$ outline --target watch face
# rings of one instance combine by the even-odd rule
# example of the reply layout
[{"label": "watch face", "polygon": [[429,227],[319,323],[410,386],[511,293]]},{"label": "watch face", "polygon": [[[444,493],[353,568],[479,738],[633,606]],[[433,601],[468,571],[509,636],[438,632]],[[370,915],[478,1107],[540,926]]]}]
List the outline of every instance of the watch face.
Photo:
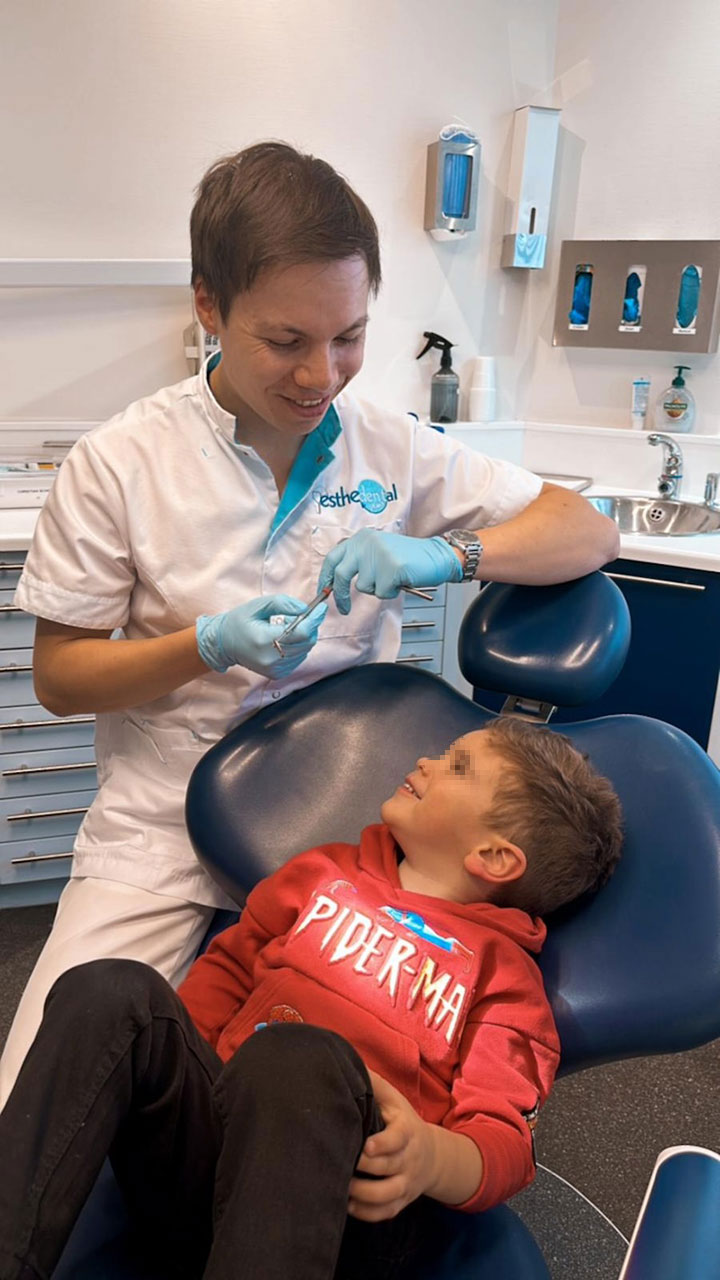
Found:
[{"label": "watch face", "polygon": [[470,546],[479,546],[479,541],[478,536],[474,531],[465,529],[453,529],[448,531],[447,538],[456,542],[463,547]]}]

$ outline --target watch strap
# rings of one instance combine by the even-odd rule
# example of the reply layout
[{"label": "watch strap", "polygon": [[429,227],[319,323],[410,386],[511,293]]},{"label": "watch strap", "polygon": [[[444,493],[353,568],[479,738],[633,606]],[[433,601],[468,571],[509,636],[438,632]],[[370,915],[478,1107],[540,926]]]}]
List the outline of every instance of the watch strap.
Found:
[{"label": "watch strap", "polygon": [[468,582],[474,580],[483,550],[482,544],[474,531],[465,529],[451,529],[441,535],[449,544],[463,553],[464,562],[462,582]]}]

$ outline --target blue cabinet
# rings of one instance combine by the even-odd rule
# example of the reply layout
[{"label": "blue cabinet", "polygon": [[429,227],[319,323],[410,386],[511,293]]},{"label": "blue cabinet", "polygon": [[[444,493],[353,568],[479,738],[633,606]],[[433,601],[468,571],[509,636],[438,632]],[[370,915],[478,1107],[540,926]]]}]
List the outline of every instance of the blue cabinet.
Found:
[{"label": "blue cabinet", "polygon": [[[633,632],[627,660],[619,676],[602,697],[583,707],[558,710],[553,717],[554,725],[609,714],[634,713],[661,719],[684,730],[703,747],[707,748],[720,667],[720,574],[700,570],[618,558],[604,569],[624,593],[630,610]],[[477,688],[474,700],[498,710],[504,698]]]},{"label": "blue cabinet", "polygon": [[32,653],[35,619],[12,604],[14,589],[25,558],[25,552],[0,552],[0,907],[55,901],[68,874],[75,835],[97,789],[93,744],[94,715],[57,718],[36,702],[32,681]]}]

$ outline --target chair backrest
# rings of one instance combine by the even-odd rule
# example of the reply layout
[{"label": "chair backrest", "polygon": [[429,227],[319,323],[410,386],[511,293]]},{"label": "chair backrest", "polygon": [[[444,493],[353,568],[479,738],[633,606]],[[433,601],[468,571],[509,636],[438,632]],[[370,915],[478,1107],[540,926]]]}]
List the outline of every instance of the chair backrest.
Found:
[{"label": "chair backrest", "polygon": [[[540,961],[563,1047],[562,1069],[567,1072],[618,1058],[686,1049],[720,1035],[720,774],[699,747],[682,732],[657,721],[622,715],[562,727],[564,732],[614,782],[625,810],[626,850],[614,878],[592,901],[552,926]],[[258,879],[304,848],[331,840],[355,840],[363,826],[378,819],[380,804],[413,766],[418,754],[440,754],[452,739],[486,722],[490,714],[429,673],[408,667],[378,664],[349,670],[316,683],[264,709],[230,733],[203,757],[190,780],[187,803],[188,828],[199,859],[238,902]]]},{"label": "chair backrest", "polygon": [[573,581],[540,587],[497,583],[487,584],[469,607],[461,624],[458,640],[458,660],[463,676],[474,687],[537,700],[559,707],[582,706],[600,697],[620,673],[630,644],[631,627],[629,610],[622,592],[612,580],[599,571]]}]

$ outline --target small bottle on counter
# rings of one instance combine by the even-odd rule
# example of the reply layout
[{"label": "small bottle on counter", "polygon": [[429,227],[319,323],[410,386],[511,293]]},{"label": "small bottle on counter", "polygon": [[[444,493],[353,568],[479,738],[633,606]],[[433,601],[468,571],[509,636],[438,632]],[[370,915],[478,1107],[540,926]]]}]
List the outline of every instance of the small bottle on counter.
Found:
[{"label": "small bottle on counter", "polygon": [[644,376],[635,379],[632,384],[631,423],[633,429],[644,429],[646,422],[650,385],[650,379]]}]

